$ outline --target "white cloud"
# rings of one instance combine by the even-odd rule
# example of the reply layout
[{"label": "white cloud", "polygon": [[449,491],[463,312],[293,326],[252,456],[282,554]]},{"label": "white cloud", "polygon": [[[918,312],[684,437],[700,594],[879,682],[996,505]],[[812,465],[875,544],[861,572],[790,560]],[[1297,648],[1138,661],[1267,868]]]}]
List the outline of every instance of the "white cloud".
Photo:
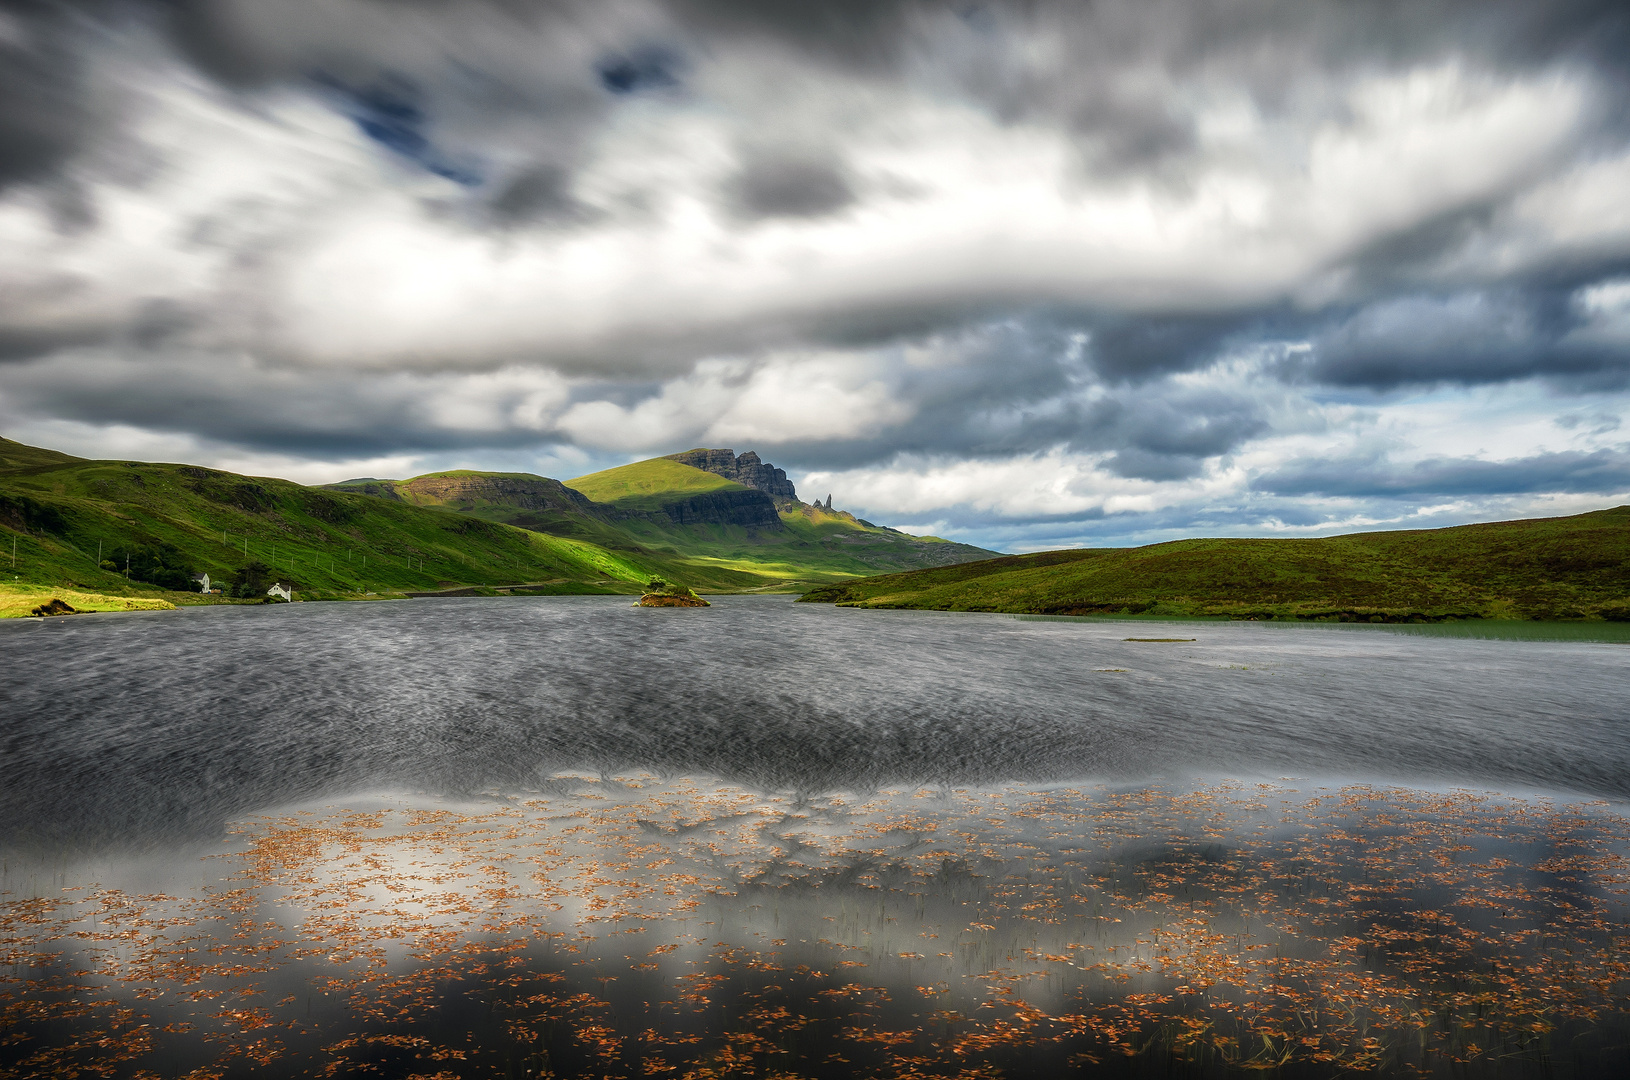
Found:
[{"label": "white cloud", "polygon": [[701,97],[628,109],[594,138],[572,189],[598,216],[575,227],[494,233],[475,228],[455,204],[468,197],[457,185],[395,160],[310,96],[270,92],[246,107],[176,69],[145,67],[129,134],[156,162],[142,183],[94,183],[103,227],[76,237],[59,236],[20,198],[0,206],[8,279],[77,284],[30,308],[35,319],[119,319],[142,300],[160,296],[213,311],[213,333],[239,346],[320,365],[433,369],[502,365],[522,356],[575,371],[617,372],[687,368],[696,352],[815,331],[826,319],[927,302],[995,303],[1025,297],[1129,308],[1257,303],[1285,293],[1370,241],[1503,191],[1561,153],[1581,118],[1588,95],[1580,80],[1553,74],[1500,82],[1452,65],[1371,78],[1349,88],[1336,116],[1242,117],[1238,98],[1196,112],[1209,155],[1186,187],[1081,174],[1069,133],[1041,124],[1003,123],[973,105],[896,87],[802,79],[796,101],[779,94],[795,121],[840,141],[862,191],[858,204],[828,219],[776,219],[744,227],[720,209],[718,191],[735,165],[737,142],[762,105],[744,96],[765,82],[720,60]]},{"label": "white cloud", "polygon": [[[892,62],[849,67],[769,33],[726,34],[638,0],[586,7],[569,22],[470,5],[399,12],[314,1],[226,5],[265,83],[228,89],[131,24],[87,44],[86,93],[104,123],[50,183],[18,183],[0,193],[0,358],[0,410],[10,434],[72,449],[171,457],[321,478],[493,461],[565,471],[704,443],[803,454],[807,482],[884,521],[899,515],[1018,536],[1036,518],[1158,523],[1222,512],[1290,532],[1387,515],[1475,513],[1496,503],[1425,497],[1414,510],[1309,498],[1298,520],[1258,501],[1251,480],[1287,460],[1375,457],[1401,468],[1439,457],[1495,461],[1617,448],[1627,401],[1614,382],[1630,349],[1630,287],[1623,278],[1569,285],[1579,326],[1556,347],[1601,358],[1594,390],[1560,391],[1532,378],[1548,308],[1508,303],[1533,270],[1620,263],[1630,251],[1630,154],[1599,134],[1614,117],[1613,81],[1576,56],[1515,67],[1476,47],[1476,35],[1396,55],[1376,46],[1351,10],[1307,7],[1269,34],[1196,35],[1213,15],[1183,3],[998,11],[987,21],[921,10],[907,18]],[[1469,356],[1451,377],[1495,380],[1489,388],[1341,392],[1295,380],[1342,375],[1289,363],[1281,336],[1317,337],[1327,323],[1366,331],[1349,377],[1420,368],[1458,347]],[[737,175],[754,156],[792,155],[834,176],[828,212],[745,213],[731,201]],[[410,89],[419,118],[394,151],[360,131],[344,85],[394,80]],[[679,85],[619,97],[598,83],[596,60],[652,41],[675,49]],[[506,183],[539,169],[552,211],[503,219],[495,209]],[[1117,370],[1092,351],[1119,328],[1141,343]],[[424,167],[432,152],[472,165],[463,185]]]},{"label": "white cloud", "polygon": [[723,413],[707,428],[706,441],[728,443],[763,441],[785,442],[835,440],[874,434],[909,418],[913,404],[898,397],[897,389],[886,380],[873,375],[879,365],[867,354],[828,352],[813,354],[775,354],[753,370]]}]

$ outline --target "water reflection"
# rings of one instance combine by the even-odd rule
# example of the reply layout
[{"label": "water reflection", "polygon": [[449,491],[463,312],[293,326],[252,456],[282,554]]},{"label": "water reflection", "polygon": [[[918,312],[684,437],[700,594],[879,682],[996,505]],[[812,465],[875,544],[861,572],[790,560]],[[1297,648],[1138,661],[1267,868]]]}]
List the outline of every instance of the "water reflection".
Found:
[{"label": "water reflection", "polygon": [[[459,793],[526,788],[562,768],[723,776],[772,789],[859,790],[909,782],[954,785],[1201,775],[1347,777],[1426,786],[1460,784],[1630,797],[1630,687],[1624,646],[1421,638],[1351,629],[1237,624],[1064,623],[795,605],[785,598],[722,597],[710,610],[641,610],[613,597],[425,601],[205,609],[0,626],[0,760],[0,844],[123,852],[156,841],[217,838],[225,820],[271,806],[377,790]],[[1192,643],[1125,640],[1172,636]]]},{"label": "water reflection", "polygon": [[1136,1075],[1273,1068],[1305,1076],[1360,1071],[1597,1076],[1624,1064],[1630,973],[1625,907],[1630,823],[1605,807],[1469,793],[1260,784],[888,789],[868,797],[796,795],[698,779],[560,774],[532,793],[468,803],[382,797],[240,821],[230,848],[179,864],[167,891],[143,894],[66,869],[62,885],[25,894],[17,867],[7,868],[0,1057],[11,1075],[73,1074],[77,1070],[216,1075],[253,1064],[274,1074],[716,1076],[1051,1076],[1076,1065]]}]

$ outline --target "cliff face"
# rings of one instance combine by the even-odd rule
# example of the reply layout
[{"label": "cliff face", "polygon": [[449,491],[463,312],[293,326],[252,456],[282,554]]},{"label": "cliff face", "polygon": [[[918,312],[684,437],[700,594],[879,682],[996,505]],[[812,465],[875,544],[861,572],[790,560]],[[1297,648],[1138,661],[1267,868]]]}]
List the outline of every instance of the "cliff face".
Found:
[{"label": "cliff face", "polygon": [[597,514],[599,507],[586,497],[556,480],[541,477],[528,479],[492,476],[429,476],[417,478],[402,485],[418,501],[446,504],[453,509],[467,511],[482,503],[496,503],[531,510],[548,510]]},{"label": "cliff face", "polygon": [[696,494],[664,504],[661,512],[676,524],[729,524],[763,529],[780,530],[784,528],[773,499],[764,492],[756,490],[722,490]]},{"label": "cliff face", "polygon": [[749,451],[737,457],[730,449],[696,449],[666,456],[680,463],[718,475],[765,493],[775,500],[798,501],[795,487],[787,478],[785,471],[760,460],[756,452]]}]

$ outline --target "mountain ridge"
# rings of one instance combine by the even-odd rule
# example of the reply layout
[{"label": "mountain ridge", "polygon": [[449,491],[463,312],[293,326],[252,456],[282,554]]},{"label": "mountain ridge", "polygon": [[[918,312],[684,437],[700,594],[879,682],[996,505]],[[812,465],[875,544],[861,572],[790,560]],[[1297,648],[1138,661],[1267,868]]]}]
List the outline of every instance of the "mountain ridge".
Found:
[{"label": "mountain ridge", "polygon": [[[847,512],[800,501],[785,473],[750,450],[738,456],[729,449],[699,449],[635,462],[564,481],[524,474],[455,470],[398,481],[361,479],[332,486],[444,508],[536,531],[589,541],[612,550],[649,553],[729,565],[788,580],[829,580],[978,559],[995,553],[934,537],[916,537],[860,519]],[[546,508],[530,504],[526,486],[534,496],[552,492]]]},{"label": "mountain ridge", "polygon": [[[765,493],[673,461],[666,465],[704,479],[705,492],[651,493],[653,506],[601,504],[559,481],[531,474],[450,470],[401,481],[368,477],[314,487],[187,464],[85,459],[0,438],[0,540],[17,550],[13,582],[128,597],[159,597],[175,603],[223,602],[196,592],[202,574],[245,597],[262,597],[268,580],[291,584],[306,600],[418,595],[438,592],[638,593],[655,577],[712,592],[791,590],[868,574],[990,554],[978,548],[903,537],[887,544],[836,514],[786,521]],[[742,499],[753,502],[756,525],[738,524]]]}]

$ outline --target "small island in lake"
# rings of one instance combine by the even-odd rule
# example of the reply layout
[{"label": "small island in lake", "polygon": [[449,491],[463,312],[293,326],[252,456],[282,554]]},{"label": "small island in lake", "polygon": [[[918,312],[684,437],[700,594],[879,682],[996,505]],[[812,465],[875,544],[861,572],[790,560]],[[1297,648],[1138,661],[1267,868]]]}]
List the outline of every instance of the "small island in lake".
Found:
[{"label": "small island in lake", "polygon": [[708,607],[712,605],[688,587],[657,578],[652,580],[636,606],[649,607]]}]

